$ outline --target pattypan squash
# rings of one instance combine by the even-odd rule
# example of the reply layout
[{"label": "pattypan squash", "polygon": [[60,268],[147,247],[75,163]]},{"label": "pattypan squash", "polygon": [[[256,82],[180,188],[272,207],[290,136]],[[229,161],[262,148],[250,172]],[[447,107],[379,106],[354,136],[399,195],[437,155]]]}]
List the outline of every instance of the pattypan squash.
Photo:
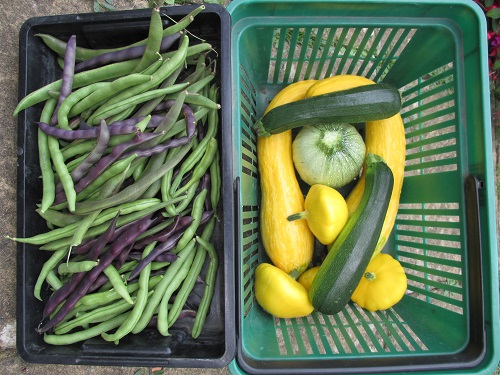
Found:
[{"label": "pattypan squash", "polygon": [[378,253],[370,262],[360,282],[352,295],[351,300],[361,307],[372,312],[380,310],[386,310],[393,306],[401,300],[405,293],[407,288],[407,278],[404,269],[398,261],[388,254]]},{"label": "pattypan squash", "polygon": [[306,196],[304,204],[305,211],[288,216],[289,221],[301,219],[306,219],[309,227],[311,231],[322,244],[329,245],[333,243],[345,225],[349,217],[347,203],[341,194],[336,190],[326,185],[316,184],[311,186]]},{"label": "pattypan squash", "polygon": [[262,263],[256,268],[255,275],[255,296],[257,301],[262,308],[273,316],[280,318],[296,318],[305,316],[310,314],[314,309],[309,299],[307,290],[297,281],[292,277],[277,267],[268,263]]}]

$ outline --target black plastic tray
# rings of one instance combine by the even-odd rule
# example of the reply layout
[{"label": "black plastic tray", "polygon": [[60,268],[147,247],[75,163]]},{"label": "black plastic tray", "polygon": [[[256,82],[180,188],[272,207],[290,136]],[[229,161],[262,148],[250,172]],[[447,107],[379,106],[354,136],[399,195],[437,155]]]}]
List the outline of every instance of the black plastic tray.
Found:
[{"label": "black plastic tray", "polygon": [[[28,362],[51,364],[84,364],[113,366],[224,367],[235,356],[234,245],[234,208],[232,178],[232,129],[230,121],[231,100],[230,63],[230,16],[222,6],[206,4],[206,8],[187,29],[212,44],[218,55],[218,66],[216,78],[220,88],[221,104],[219,140],[222,163],[222,198],[218,214],[219,219],[213,236],[220,260],[216,286],[210,310],[201,335],[196,340],[191,337],[192,322],[178,323],[172,328],[170,337],[162,337],[155,329],[125,338],[117,345],[96,338],[82,343],[66,346],[53,346],[46,344],[35,330],[40,322],[44,304],[33,297],[33,288],[42,265],[50,254],[40,251],[36,246],[17,244],[17,348],[22,358]],[[147,37],[151,9],[39,17],[30,19],[21,27],[19,51],[19,99],[38,88],[59,78],[60,71],[57,67],[56,55],[50,51],[36,34],[41,33],[50,34],[64,40],[75,34],[80,45],[93,48],[102,48],[125,45]],[[35,123],[39,118],[43,103],[21,112],[18,117],[18,150],[17,237],[28,237],[47,230],[45,223],[34,210],[41,197],[40,171],[38,166],[37,129]],[[177,20],[192,10],[195,6],[163,7],[162,12]]]}]

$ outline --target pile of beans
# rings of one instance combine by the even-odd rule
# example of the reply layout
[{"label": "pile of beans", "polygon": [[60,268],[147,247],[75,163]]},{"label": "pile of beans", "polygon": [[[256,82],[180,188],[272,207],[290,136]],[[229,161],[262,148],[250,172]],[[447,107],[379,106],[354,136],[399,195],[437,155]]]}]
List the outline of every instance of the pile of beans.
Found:
[{"label": "pile of beans", "polygon": [[[14,238],[20,242],[36,245],[51,255],[44,264],[34,287],[34,296],[40,300],[47,295],[38,331],[50,345],[67,345],[97,336],[116,343],[127,334],[135,334],[153,326],[163,335],[169,335],[169,329],[178,319],[192,318],[192,337],[200,336],[213,296],[218,266],[218,258],[212,237],[218,221],[217,212],[221,189],[220,158],[217,137],[219,122],[218,88],[214,80],[217,60],[211,46],[185,30],[204,7],[200,6],[177,22],[164,28],[160,10],[152,9],[148,37],[140,42],[114,49],[88,49],[78,46],[75,35],[65,42],[50,35],[38,35],[59,57],[63,77],[31,93],[19,102],[15,114],[29,107],[44,104],[38,125],[38,144],[43,193],[37,212],[47,222],[48,230],[29,238]],[[199,306],[186,308],[187,300],[201,282],[203,289]]]}]

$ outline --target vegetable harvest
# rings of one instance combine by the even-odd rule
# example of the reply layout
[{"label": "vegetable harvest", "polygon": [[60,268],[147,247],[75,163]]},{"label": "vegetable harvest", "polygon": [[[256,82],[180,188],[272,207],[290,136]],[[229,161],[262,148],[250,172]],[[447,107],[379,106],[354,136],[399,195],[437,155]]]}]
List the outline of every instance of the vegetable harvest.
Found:
[{"label": "vegetable harvest", "polygon": [[45,303],[38,331],[50,345],[67,345],[98,336],[117,344],[127,335],[136,334],[153,325],[163,335],[169,335],[168,329],[179,320],[193,315],[192,307],[186,310],[186,302],[194,294],[197,278],[203,278],[201,302],[196,303],[191,335],[195,338],[200,335],[213,297],[219,263],[213,237],[221,192],[220,156],[217,142],[219,123],[218,86],[213,82],[216,63],[209,43],[192,44],[190,34],[184,31],[203,9],[203,5],[194,9],[182,19],[164,29],[159,9],[152,9],[148,37],[143,41],[114,49],[96,50],[81,48],[74,35],[66,42],[49,35],[40,35],[45,44],[63,60],[63,78],[31,92],[18,103],[14,115],[32,106],[43,106],[38,125],[39,162],[42,175],[43,195],[37,211],[51,229],[31,237],[14,239],[52,253],[45,262],[35,284],[34,295]]},{"label": "vegetable harvest", "polygon": [[[302,245],[283,240],[283,247],[278,258],[266,247],[266,239],[283,230],[282,226],[268,226],[267,222],[277,222],[286,216],[290,222],[306,222],[317,242],[328,246],[323,259],[312,260],[301,273],[291,272],[286,282],[280,282],[281,288],[263,288],[262,268],[277,269],[272,265],[263,263],[258,266],[255,276],[255,290],[257,302],[268,312],[276,317],[299,317],[297,310],[275,307],[276,301],[289,301],[292,306],[306,306],[297,295],[296,286],[290,276],[298,277],[298,282],[307,293],[314,310],[327,315],[338,314],[350,300],[371,311],[389,309],[401,299],[406,289],[406,274],[398,261],[386,254],[378,254],[384,245],[393,226],[399,202],[404,172],[405,144],[404,127],[400,116],[401,98],[397,89],[387,84],[376,83],[361,76],[339,75],[313,81],[299,81],[287,86],[274,97],[264,114],[255,124],[258,145],[277,137],[293,138],[292,154],[294,173],[287,171],[287,189],[282,188],[282,178],[278,167],[269,173],[267,163],[275,159],[286,165],[289,161],[288,146],[269,148],[258,156],[262,195],[260,229],[264,247],[272,263],[279,268],[277,260],[293,256],[298,251],[302,251]],[[302,192],[306,196],[303,209],[288,215],[287,210],[296,195],[287,194],[288,186],[296,186],[295,173],[300,180]],[[305,96],[301,92],[287,102],[287,92],[297,93],[300,88],[307,88]],[[267,199],[280,201],[272,210],[266,209]],[[353,190],[341,193],[334,188],[346,188],[352,181],[354,186]],[[358,127],[363,129],[362,136],[358,131]],[[291,136],[290,131],[299,127]]]}]

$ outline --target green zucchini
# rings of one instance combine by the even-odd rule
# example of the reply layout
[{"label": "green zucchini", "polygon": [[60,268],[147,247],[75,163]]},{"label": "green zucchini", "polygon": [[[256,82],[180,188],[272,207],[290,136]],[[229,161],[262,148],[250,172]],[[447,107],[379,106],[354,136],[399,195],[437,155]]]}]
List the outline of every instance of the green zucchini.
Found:
[{"label": "green zucchini", "polygon": [[362,199],[357,209],[349,219],[334,243],[333,243],[312,284],[309,293],[310,300],[316,310],[325,314],[332,315],[341,311],[349,301],[355,289],[359,283],[376,247],[390,200],[394,181],[393,174],[391,170],[380,156],[368,153],[366,160],[366,183]]},{"label": "green zucchini", "polygon": [[267,136],[283,132],[287,130],[308,125],[336,123],[353,123],[380,120],[388,118],[398,113],[401,108],[401,96],[397,88],[389,84],[377,83],[306,98],[301,100],[275,107],[253,125],[258,136]]}]

